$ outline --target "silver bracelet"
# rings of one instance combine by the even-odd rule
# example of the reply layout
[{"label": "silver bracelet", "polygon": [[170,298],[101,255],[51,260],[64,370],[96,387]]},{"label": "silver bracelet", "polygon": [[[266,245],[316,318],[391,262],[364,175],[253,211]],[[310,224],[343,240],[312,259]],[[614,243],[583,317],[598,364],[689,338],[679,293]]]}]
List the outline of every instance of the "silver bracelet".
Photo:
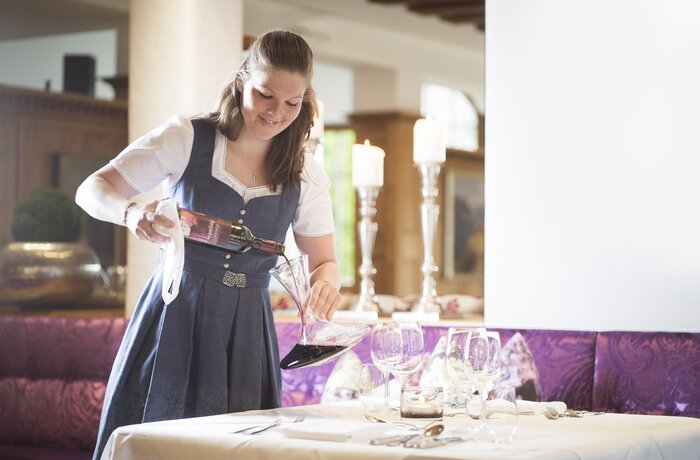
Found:
[{"label": "silver bracelet", "polygon": [[136,205],[136,202],[134,201],[130,201],[126,207],[125,207],[123,215],[123,220],[122,222],[125,227],[127,224],[128,211],[132,206]]}]

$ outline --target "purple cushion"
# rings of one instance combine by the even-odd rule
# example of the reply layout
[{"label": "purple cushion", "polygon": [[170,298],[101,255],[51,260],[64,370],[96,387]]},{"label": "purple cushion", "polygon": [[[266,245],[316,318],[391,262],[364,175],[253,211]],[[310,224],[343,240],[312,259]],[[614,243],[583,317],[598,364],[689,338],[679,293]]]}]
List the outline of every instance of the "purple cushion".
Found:
[{"label": "purple cushion", "polygon": [[42,447],[69,450],[93,451],[107,379],[127,323],[123,318],[93,318],[19,317],[0,317],[0,444]]},{"label": "purple cushion", "polygon": [[582,410],[590,410],[592,403],[591,397],[593,388],[593,373],[595,357],[595,332],[548,330],[526,330],[498,329],[501,334],[502,344],[508,341],[516,331],[521,333],[534,356],[540,379],[541,399],[548,401],[565,401],[569,407]]},{"label": "purple cushion", "polygon": [[19,378],[0,379],[0,417],[0,444],[30,445],[72,450],[93,450],[105,391],[105,383],[100,381],[31,380]]},{"label": "purple cushion", "polygon": [[540,401],[541,395],[539,373],[535,363],[534,356],[521,333],[517,332],[506,342],[501,344],[501,381],[506,382],[515,389],[516,397],[530,401]]},{"label": "purple cushion", "polygon": [[593,409],[613,412],[692,416],[700,417],[700,333],[608,332],[599,332],[597,342],[597,359],[595,365],[595,387],[593,395]]}]

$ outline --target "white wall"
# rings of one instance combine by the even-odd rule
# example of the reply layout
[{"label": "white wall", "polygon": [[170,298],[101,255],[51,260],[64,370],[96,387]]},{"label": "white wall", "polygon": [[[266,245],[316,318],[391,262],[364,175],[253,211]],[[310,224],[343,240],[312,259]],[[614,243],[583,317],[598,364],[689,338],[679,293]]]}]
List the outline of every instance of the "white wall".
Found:
[{"label": "white wall", "polygon": [[490,326],[551,328],[559,329],[700,331],[700,60],[700,3],[683,0],[666,0],[661,8],[656,0],[489,0],[487,7],[486,44],[486,248],[485,291],[486,323]]},{"label": "white wall", "polygon": [[[242,15],[242,0],[150,0],[146,2],[131,0],[130,20],[129,93],[129,136],[131,141],[160,125],[173,115],[193,115],[213,110],[223,82],[240,63],[243,38]],[[131,314],[147,281],[157,264],[157,246],[143,241],[129,233],[127,249],[128,273],[126,303],[127,317]],[[139,199],[148,202],[163,196],[157,188]]]},{"label": "white wall", "polygon": [[55,92],[61,92],[63,88],[63,55],[68,54],[87,54],[96,58],[96,75],[95,94],[97,98],[111,99],[115,96],[111,86],[101,81],[101,77],[113,77],[116,73],[116,30],[105,30],[103,31],[89,32],[0,41],[0,84],[36,89],[44,89],[46,80],[50,80],[51,90]]}]

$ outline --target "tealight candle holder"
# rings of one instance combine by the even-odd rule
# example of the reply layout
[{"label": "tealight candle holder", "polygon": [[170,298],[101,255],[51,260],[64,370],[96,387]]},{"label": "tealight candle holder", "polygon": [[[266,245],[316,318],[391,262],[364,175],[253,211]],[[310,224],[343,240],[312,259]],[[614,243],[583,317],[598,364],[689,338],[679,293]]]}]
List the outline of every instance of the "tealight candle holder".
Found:
[{"label": "tealight candle holder", "polygon": [[426,387],[418,386],[416,387],[405,387],[401,389],[400,410],[401,417],[406,418],[419,418],[442,419],[443,415],[443,387]]}]

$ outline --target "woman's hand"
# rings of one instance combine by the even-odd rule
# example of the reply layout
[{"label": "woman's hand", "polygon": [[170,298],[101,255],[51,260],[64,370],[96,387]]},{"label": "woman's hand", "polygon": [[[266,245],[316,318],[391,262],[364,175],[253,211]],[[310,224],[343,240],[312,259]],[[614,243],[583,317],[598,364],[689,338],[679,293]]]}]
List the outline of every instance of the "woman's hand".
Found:
[{"label": "woman's hand", "polygon": [[325,280],[318,280],[312,285],[307,308],[311,308],[318,318],[331,320],[334,313],[340,304],[342,297],[338,290],[329,282]]},{"label": "woman's hand", "polygon": [[156,215],[155,211],[160,200],[157,200],[146,204],[135,204],[130,206],[126,212],[126,226],[138,239],[151,242],[158,244],[164,244],[170,242],[170,237],[162,234],[153,229],[155,224],[170,228],[176,224],[162,215]]}]

